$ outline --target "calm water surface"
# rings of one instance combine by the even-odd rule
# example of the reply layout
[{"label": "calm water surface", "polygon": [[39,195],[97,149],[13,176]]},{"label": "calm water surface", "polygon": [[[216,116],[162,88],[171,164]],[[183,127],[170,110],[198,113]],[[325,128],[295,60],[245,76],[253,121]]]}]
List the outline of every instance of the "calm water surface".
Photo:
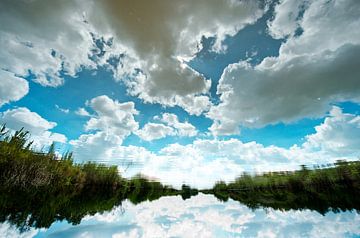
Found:
[{"label": "calm water surface", "polygon": [[260,209],[252,210],[236,201],[230,200],[226,202],[220,202],[213,195],[200,194],[184,201],[180,196],[164,197],[151,202],[145,202],[135,205],[127,201],[116,207],[111,211],[84,217],[79,225],[73,226],[65,221],[53,223],[48,229],[34,229],[21,233],[15,228],[6,223],[0,224],[0,237],[96,237],[114,237],[202,237],[360,237],[360,215],[355,212],[341,212],[337,213],[329,212],[323,216],[317,212],[308,210],[296,211],[282,211],[271,209]]}]

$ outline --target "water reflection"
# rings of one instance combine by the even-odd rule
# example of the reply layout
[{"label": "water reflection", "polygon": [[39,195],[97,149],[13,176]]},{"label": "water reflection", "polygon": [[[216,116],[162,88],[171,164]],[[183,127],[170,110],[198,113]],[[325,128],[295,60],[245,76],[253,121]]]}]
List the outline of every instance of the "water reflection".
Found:
[{"label": "water reflection", "polygon": [[[360,235],[360,215],[355,212],[328,213],[324,216],[318,213],[307,210],[301,211],[292,210],[287,212],[271,209],[259,209],[253,210],[231,199],[226,202],[221,202],[212,195],[201,194],[184,201],[180,196],[163,197],[158,200],[145,202],[135,205],[127,201],[108,212],[85,216],[79,225],[73,226],[65,222],[56,222],[46,230],[31,230],[22,234],[31,237],[352,237]],[[8,234],[15,234],[7,224],[2,224],[2,231],[7,230]]]},{"label": "water reflection", "polygon": [[295,191],[284,189],[272,189],[264,188],[266,189],[248,190],[236,190],[238,189],[221,191],[214,191],[214,195],[220,200],[225,202],[230,198],[239,202],[253,209],[260,208],[271,208],[284,211],[293,210],[312,210],[324,215],[330,211],[336,213],[354,210],[360,213],[360,192],[356,188],[352,189],[343,189],[339,188],[335,191],[328,188],[322,190],[312,191],[301,190]]},{"label": "water reflection", "polygon": [[263,209],[252,209],[230,198],[227,202],[222,202],[212,195],[201,194],[185,200],[180,196],[168,196],[152,201],[146,201],[136,205],[127,200],[107,212],[90,214],[84,216],[80,223],[74,226],[64,220],[55,222],[47,229],[40,229],[36,230],[32,228],[20,234],[16,228],[11,226],[6,222],[1,225],[0,232],[7,237],[15,237],[19,236],[26,237],[353,237],[360,236],[360,216],[357,212],[351,211],[335,213],[331,211],[324,215],[306,209],[302,211],[298,210],[282,211],[271,208]]}]

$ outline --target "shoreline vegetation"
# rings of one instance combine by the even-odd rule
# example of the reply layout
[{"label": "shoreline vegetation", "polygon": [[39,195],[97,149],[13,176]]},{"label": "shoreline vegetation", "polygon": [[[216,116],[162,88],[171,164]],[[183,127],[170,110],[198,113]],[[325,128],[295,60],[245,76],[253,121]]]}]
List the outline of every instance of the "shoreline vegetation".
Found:
[{"label": "shoreline vegetation", "polygon": [[79,224],[84,216],[112,210],[116,206],[121,206],[122,202],[127,199],[134,204],[158,199],[163,196],[181,196],[184,200],[201,192],[213,195],[224,202],[230,199],[236,200],[252,209],[263,208],[269,208],[287,211],[293,209],[301,210],[308,209],[324,214],[330,211],[334,212],[360,210],[360,161],[338,161],[333,167],[309,169],[303,165],[299,171],[285,172],[272,172],[255,175],[243,174],[232,182],[226,183],[221,181],[216,183],[212,189],[197,190],[185,185],[178,189],[147,178],[141,174],[131,178],[123,178],[119,173],[116,166],[109,166],[93,163],[75,164],[71,153],[66,153],[60,158],[55,155],[54,145],[50,146],[48,153],[41,153],[32,149],[32,142],[28,141],[29,133],[23,129],[10,134],[3,125],[0,129],[0,222],[8,222],[17,227],[20,231],[24,231],[32,227],[37,228],[48,228],[53,222],[65,220],[74,225]]},{"label": "shoreline vegetation", "polygon": [[226,201],[230,198],[236,200],[252,209],[263,208],[271,208],[284,211],[293,210],[302,210],[307,209],[316,211],[323,215],[330,211],[334,212],[349,211],[355,210],[360,213],[360,161],[337,161],[332,167],[322,168],[318,167],[311,170],[302,165],[300,170],[294,171],[270,172],[252,176],[245,173],[234,181],[227,184],[221,181],[216,183],[212,189],[202,192],[212,194],[222,201]]}]

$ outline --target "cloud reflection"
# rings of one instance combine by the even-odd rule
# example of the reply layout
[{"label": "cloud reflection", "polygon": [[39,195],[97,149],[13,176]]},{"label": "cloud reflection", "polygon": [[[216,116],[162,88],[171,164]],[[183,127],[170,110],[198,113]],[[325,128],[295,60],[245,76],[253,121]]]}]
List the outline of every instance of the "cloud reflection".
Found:
[{"label": "cloud reflection", "polygon": [[169,197],[163,197],[158,200],[150,202],[144,202],[135,206],[128,201],[123,204],[122,208],[118,207],[109,212],[85,217],[80,225],[74,226],[64,223],[53,224],[48,230],[39,232],[35,237],[130,237],[257,237],[352,237],[360,235],[360,215],[354,212],[334,213],[330,212],[323,216],[316,212],[306,211],[294,211],[284,212],[271,209],[258,209],[254,211],[235,201],[230,200],[224,204],[211,195],[200,194],[185,201],[179,196]]}]

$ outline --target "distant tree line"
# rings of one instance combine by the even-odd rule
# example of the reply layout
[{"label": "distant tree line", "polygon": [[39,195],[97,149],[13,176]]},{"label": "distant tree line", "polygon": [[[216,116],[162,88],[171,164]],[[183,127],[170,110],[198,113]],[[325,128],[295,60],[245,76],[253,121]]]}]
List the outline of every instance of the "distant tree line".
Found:
[{"label": "distant tree line", "polygon": [[204,192],[213,194],[222,201],[226,201],[230,198],[241,202],[251,208],[268,207],[284,210],[297,209],[306,209],[315,210],[322,214],[331,211],[337,212],[356,209],[355,210],[360,211],[360,161],[353,161],[349,162],[339,160],[333,165],[325,167],[315,166],[314,169],[309,169],[305,166],[301,166],[301,170],[293,171],[271,172],[251,176],[245,172],[234,181],[227,184],[222,181],[217,182],[211,190],[205,190]]}]

